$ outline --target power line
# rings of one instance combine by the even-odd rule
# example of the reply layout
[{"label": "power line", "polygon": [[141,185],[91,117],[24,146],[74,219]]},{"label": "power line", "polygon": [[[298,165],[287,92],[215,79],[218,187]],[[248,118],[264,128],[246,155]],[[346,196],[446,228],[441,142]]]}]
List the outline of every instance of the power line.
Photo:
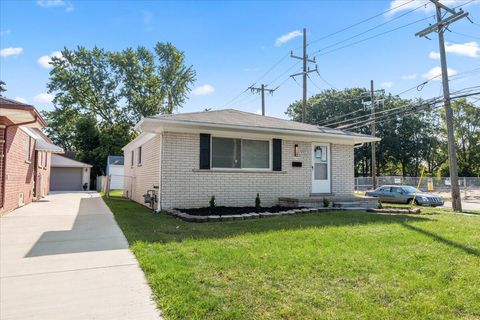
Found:
[{"label": "power line", "polygon": [[[448,28],[453,23],[461,19],[468,17],[468,13],[463,11],[462,9],[458,12],[444,5],[437,0],[429,0],[435,4],[437,23],[434,24],[416,33],[415,36],[422,37],[426,37],[432,33],[437,32],[438,38],[441,70],[442,76],[443,94],[447,131],[449,166],[451,185],[452,207],[454,211],[462,212],[460,192],[458,182],[458,171],[456,153],[456,147],[454,139],[453,114],[450,101],[451,96],[450,92],[448,76],[448,71],[446,59],[446,53],[444,37],[444,30]],[[446,16],[442,16],[442,10],[451,15]]]},{"label": "power line", "polygon": [[451,30],[447,30],[450,31],[452,33],[463,36],[467,38],[480,39],[480,37],[479,36],[475,36],[466,34]]},{"label": "power line", "polygon": [[[350,118],[346,120],[339,121],[327,124],[324,124],[324,126],[332,126],[342,124],[347,122],[356,121],[358,120],[365,121],[363,118],[367,118],[372,114],[366,114],[361,116]],[[374,116],[376,116],[394,111],[399,110],[408,106],[403,105],[403,106],[396,107],[379,111],[375,112]],[[463,88],[465,89],[455,91],[454,94],[461,93],[467,91],[471,91],[476,88],[480,87],[480,86],[472,86],[474,87]],[[354,124],[355,123],[351,123],[350,125]],[[432,98],[435,99],[439,99],[437,98]],[[361,109],[362,110],[357,110],[359,111],[363,110]]]},{"label": "power line", "polygon": [[[361,43],[381,36],[398,30],[418,23],[429,19],[434,16],[428,16],[430,17],[423,18],[395,28],[374,35],[357,41],[328,51],[324,52],[320,54],[315,54],[315,56],[322,56],[342,49]],[[321,49],[316,52],[321,53]]]},{"label": "power line", "polygon": [[[430,108],[420,109],[412,109],[416,106],[410,106],[411,108],[410,110],[406,109],[404,110],[398,111],[389,115],[382,116],[383,120],[377,121],[377,124],[393,120],[397,117],[404,112],[404,116],[413,113],[427,111],[437,111],[443,106],[441,105],[438,106],[434,106]],[[353,130],[369,125],[371,120],[366,120],[352,126],[347,129],[349,130]],[[471,96],[480,95],[480,91],[478,91],[473,93],[455,96],[451,97],[450,101],[451,100],[456,100],[462,98]],[[440,95],[436,100],[429,102],[434,105],[443,101]],[[480,100],[480,98],[476,100]]]},{"label": "power line", "polygon": [[374,30],[399,19],[423,7],[429,4],[429,2],[425,2],[425,3],[394,18],[375,26],[368,29],[364,31],[347,38],[335,43],[322,48],[314,52],[314,54],[325,50],[329,48],[334,47],[340,44],[348,41],[362,35]]},{"label": "power line", "polygon": [[476,43],[475,41],[472,42],[476,44],[466,43],[462,43],[457,41],[453,41],[450,39],[446,39],[445,38],[446,42],[448,42],[464,46],[474,47],[475,48],[479,48],[479,47]]},{"label": "power line", "polygon": [[376,18],[392,11],[400,8],[416,0],[410,0],[388,10],[382,12],[351,25],[343,28],[339,30],[322,37],[315,40],[309,43],[309,45],[331,37],[335,35],[343,32],[350,29],[369,21],[370,21]]},{"label": "power line", "polygon": [[280,59],[270,68],[262,75],[255,81],[253,85],[254,85],[264,78],[264,77],[277,67],[280,63],[284,61],[289,55],[290,54],[285,54],[285,55],[280,58],[282,59]]},{"label": "power line", "polygon": [[270,94],[273,95],[273,94],[278,88],[278,87],[274,89],[266,89],[266,85],[265,84],[261,84],[261,86],[259,87],[250,86],[249,88],[251,91],[256,93],[260,93],[261,97],[261,108],[262,116],[265,116],[265,91]]},{"label": "power line", "polygon": [[317,66],[315,66],[315,69],[311,70],[308,66],[309,63],[316,63],[315,58],[313,60],[309,59],[307,51],[307,41],[306,28],[303,28],[303,53],[301,57],[295,55],[291,51],[290,57],[295,59],[302,60],[303,64],[302,72],[290,75],[294,80],[296,76],[302,75],[303,83],[302,89],[303,93],[302,100],[302,122],[306,122],[306,115],[307,93],[308,89],[307,88],[307,77],[309,73],[317,71]]},{"label": "power line", "polygon": [[460,7],[462,7],[471,3],[477,0],[470,0],[462,4],[452,7],[452,9],[456,9]]},{"label": "power line", "polygon": [[228,105],[232,103],[233,103],[233,101],[237,100],[237,99],[248,91],[248,88],[244,90],[233,98],[231,99],[220,107],[221,108],[223,108]]}]

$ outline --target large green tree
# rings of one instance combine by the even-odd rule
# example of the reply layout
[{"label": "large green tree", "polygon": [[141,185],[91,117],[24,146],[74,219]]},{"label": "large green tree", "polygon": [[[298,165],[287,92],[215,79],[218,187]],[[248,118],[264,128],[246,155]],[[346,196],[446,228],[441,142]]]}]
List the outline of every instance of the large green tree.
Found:
[{"label": "large green tree", "polygon": [[107,155],[121,153],[121,148],[134,137],[132,126],[142,118],[158,114],[170,114],[184,103],[195,80],[195,72],[192,67],[185,65],[185,55],[171,44],[157,43],[153,51],[141,46],[135,49],[129,48],[122,51],[115,52],[95,47],[91,50],[80,46],[73,50],[65,48],[60,57],[53,57],[51,63],[53,67],[48,85],[49,93],[54,94],[54,110],[43,113],[48,123],[47,133],[54,142],[66,149],[76,151],[79,160],[94,164],[93,174],[102,174]]},{"label": "large green tree", "polygon": [[0,97],[3,96],[3,92],[7,91],[6,90],[6,83],[2,80],[0,80]]},{"label": "large green tree", "polygon": [[[459,176],[480,176],[480,108],[469,102],[465,99],[460,99],[452,102],[452,107],[454,115],[453,120],[455,135],[456,151]],[[441,113],[442,123],[442,130],[443,136],[446,136],[446,131],[445,114],[443,109]],[[442,166],[441,175],[449,175],[448,163]],[[447,150],[445,145],[444,149],[446,154]]]}]

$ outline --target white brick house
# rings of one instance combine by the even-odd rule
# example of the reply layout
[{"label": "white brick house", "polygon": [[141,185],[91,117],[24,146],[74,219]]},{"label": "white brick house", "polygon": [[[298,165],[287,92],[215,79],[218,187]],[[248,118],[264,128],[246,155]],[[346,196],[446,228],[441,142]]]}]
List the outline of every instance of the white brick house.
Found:
[{"label": "white brick house", "polygon": [[326,197],[334,199],[352,198],[354,193],[354,145],[380,140],[365,135],[244,112],[231,109],[150,117],[142,119],[134,128],[141,134],[123,148],[125,161],[125,196],[143,204],[143,195],[152,189],[157,196],[156,209],[206,207],[213,194],[218,205],[235,206],[253,206],[257,192],[264,206],[277,205],[279,197]]}]

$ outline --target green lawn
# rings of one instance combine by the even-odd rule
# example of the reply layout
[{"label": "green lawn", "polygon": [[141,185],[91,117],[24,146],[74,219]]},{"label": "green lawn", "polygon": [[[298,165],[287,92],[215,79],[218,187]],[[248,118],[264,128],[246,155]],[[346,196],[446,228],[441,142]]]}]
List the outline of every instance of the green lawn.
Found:
[{"label": "green lawn", "polygon": [[440,209],[426,209],[430,213],[441,212],[433,215],[378,215],[359,212],[338,212],[203,224],[187,223],[162,214],[155,214],[138,204],[114,198],[104,199],[112,210],[143,270],[154,293],[154,298],[166,319],[454,319],[480,319],[480,215],[467,216],[448,213]]}]

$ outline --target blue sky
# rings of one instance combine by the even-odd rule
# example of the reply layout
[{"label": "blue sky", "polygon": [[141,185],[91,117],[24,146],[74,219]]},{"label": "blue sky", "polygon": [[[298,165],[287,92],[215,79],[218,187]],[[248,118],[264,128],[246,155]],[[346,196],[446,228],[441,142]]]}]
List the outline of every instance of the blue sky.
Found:
[{"label": "blue sky", "polygon": [[[15,1],[1,0],[0,5],[0,78],[7,83],[6,97],[24,100],[42,110],[53,109],[46,87],[49,75],[48,58],[64,47],[73,48],[79,45],[90,48],[96,45],[112,51],[142,45],[152,48],[156,42],[171,42],[186,54],[188,64],[192,64],[197,72],[197,81],[188,101],[179,111],[183,112],[230,107],[256,113],[260,108],[259,96],[246,92],[237,99],[231,101],[282,58],[281,62],[256,84],[265,83],[271,88],[283,83],[273,95],[266,97],[267,115],[286,117],[284,113],[290,103],[301,98],[302,88],[287,75],[300,71],[301,64],[292,67],[297,61],[286,56],[292,49],[299,56],[302,40],[298,33],[306,26],[308,43],[394,7],[402,7],[326,39],[309,44],[308,50],[312,53],[386,22],[383,26],[319,53],[316,57],[319,71],[326,82],[312,72],[308,88],[310,95],[327,88],[368,87],[371,79],[379,86],[396,95],[436,74],[438,45],[436,35],[432,34],[432,40],[415,37],[414,33],[433,23],[433,4],[407,13],[429,1],[396,0],[392,1],[246,1],[171,2],[159,1],[67,1],[59,0]],[[480,1],[459,0],[449,1],[441,1],[453,7],[467,3],[463,8],[470,13],[473,24],[464,19],[452,25],[446,35],[448,65],[453,74],[460,73],[450,81],[452,91],[480,84],[480,72],[462,73],[480,67]],[[430,81],[422,91],[412,90],[401,96],[429,98],[440,95],[441,81]],[[331,52],[329,51],[409,23],[413,24],[390,33]]]}]

